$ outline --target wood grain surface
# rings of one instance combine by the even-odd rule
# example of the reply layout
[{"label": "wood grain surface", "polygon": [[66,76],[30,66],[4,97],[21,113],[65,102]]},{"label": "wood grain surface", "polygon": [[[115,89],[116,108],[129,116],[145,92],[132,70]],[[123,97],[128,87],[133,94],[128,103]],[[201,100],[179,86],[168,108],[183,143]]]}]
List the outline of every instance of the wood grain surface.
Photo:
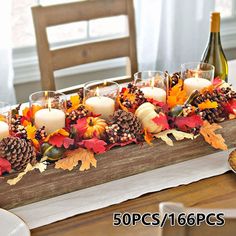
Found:
[{"label": "wood grain surface", "polygon": [[[158,211],[158,205],[160,202],[167,201],[182,202],[186,207],[213,208],[236,208],[236,175],[232,173],[227,173],[223,175],[202,180],[185,186],[181,186],[145,195],[133,200],[130,200],[119,204],[95,211],[89,213],[83,214],[32,230],[32,236],[77,236],[81,235],[86,236],[134,236],[158,236],[158,227],[149,227],[138,224],[134,227],[126,227],[122,226],[118,227],[113,227],[112,221],[114,220],[112,216],[114,212],[141,212],[139,213],[149,212],[153,213]],[[235,224],[231,226],[234,227],[236,233],[236,226]],[[220,228],[221,232],[223,232],[223,228]],[[203,230],[212,230],[208,228]],[[215,234],[207,234],[211,236]]]},{"label": "wood grain surface", "polygon": [[[7,179],[15,177],[17,175],[15,174],[10,175],[3,179],[0,179],[0,207],[7,209],[35,202],[53,197],[70,192],[100,184],[154,169],[192,159],[205,155],[213,153],[217,151],[205,142],[202,137],[199,137],[195,140],[185,140],[176,142],[172,148],[161,141],[155,141],[152,147],[144,143],[142,146],[136,144],[123,147],[115,148],[103,154],[97,156],[97,168],[92,168],[88,171],[80,172],[78,167],[71,171],[67,171],[54,169],[53,165],[49,166],[47,170],[41,174],[36,170],[29,173],[18,183],[14,186],[11,186],[6,183]],[[229,148],[236,147],[236,120],[222,122],[223,129],[219,130],[225,138]]]}]

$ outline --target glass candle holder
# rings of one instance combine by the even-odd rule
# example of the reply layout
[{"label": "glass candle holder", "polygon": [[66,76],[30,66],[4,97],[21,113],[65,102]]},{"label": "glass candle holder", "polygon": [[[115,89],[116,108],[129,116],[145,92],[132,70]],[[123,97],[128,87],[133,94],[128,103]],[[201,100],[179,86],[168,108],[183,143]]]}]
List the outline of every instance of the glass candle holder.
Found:
[{"label": "glass candle holder", "polygon": [[143,72],[138,72],[134,74],[135,85],[139,87],[142,92],[144,93],[144,97],[147,98],[154,99],[154,100],[166,103],[166,100],[168,92],[168,78],[166,78],[164,72],[160,71],[141,71]]},{"label": "glass candle holder", "polygon": [[45,127],[47,134],[51,134],[57,130],[65,127],[65,122],[66,100],[66,96],[65,94],[54,91],[42,91],[31,94],[29,98],[30,102],[30,108],[33,122],[36,127],[39,128]]},{"label": "glass candle holder", "polygon": [[95,114],[100,115],[101,115],[101,118],[108,120],[113,114],[116,108],[116,100],[119,93],[119,85],[115,82],[108,81],[104,80],[106,81],[94,81],[86,83],[84,87],[84,102],[87,107],[88,107],[89,111]]},{"label": "glass candle holder", "polygon": [[211,85],[214,78],[214,71],[215,69],[213,65],[207,63],[197,62],[193,62],[189,63],[186,63],[181,65],[181,74],[184,81],[184,88],[188,95],[191,95],[192,92],[196,90],[200,91],[205,88],[210,86]]},{"label": "glass candle holder", "polygon": [[11,107],[8,103],[2,102],[0,102],[0,141],[4,138],[8,136],[9,136],[10,127],[11,111]]}]

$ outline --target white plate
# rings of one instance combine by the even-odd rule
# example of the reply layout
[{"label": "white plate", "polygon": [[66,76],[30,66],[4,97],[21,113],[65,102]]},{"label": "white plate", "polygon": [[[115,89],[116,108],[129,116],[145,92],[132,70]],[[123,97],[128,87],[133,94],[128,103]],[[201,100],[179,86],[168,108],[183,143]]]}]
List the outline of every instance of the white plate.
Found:
[{"label": "white plate", "polygon": [[12,213],[3,209],[0,209],[0,235],[9,236],[30,236],[30,233],[29,229],[25,223],[18,217]]}]

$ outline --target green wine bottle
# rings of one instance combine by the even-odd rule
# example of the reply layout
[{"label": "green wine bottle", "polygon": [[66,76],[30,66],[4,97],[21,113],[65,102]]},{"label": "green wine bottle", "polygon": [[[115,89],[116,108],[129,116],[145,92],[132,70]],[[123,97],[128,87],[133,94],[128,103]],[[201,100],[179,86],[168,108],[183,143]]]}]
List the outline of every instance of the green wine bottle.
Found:
[{"label": "green wine bottle", "polygon": [[223,80],[227,82],[228,80],[228,67],[227,60],[223,51],[222,44],[221,46],[220,31],[220,13],[218,12],[213,12],[211,15],[211,19],[210,30],[211,30],[208,42],[205,50],[200,61],[211,64],[215,66],[215,72],[214,77],[218,77]]}]

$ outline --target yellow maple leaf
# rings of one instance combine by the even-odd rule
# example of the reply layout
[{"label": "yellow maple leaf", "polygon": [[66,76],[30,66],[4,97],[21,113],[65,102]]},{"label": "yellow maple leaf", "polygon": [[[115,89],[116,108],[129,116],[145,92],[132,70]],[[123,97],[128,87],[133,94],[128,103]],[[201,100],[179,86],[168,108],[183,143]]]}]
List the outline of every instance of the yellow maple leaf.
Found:
[{"label": "yellow maple leaf", "polygon": [[68,114],[69,113],[72,111],[77,109],[81,104],[81,100],[79,95],[72,95],[70,98],[70,99],[72,106],[68,109],[67,110]]},{"label": "yellow maple leaf", "polygon": [[2,121],[6,122],[6,117],[0,114],[0,121]]},{"label": "yellow maple leaf", "polygon": [[34,146],[38,151],[39,148],[39,142],[35,137],[36,132],[37,130],[35,126],[34,126],[30,123],[25,127],[27,134],[27,138],[32,141],[32,142]]},{"label": "yellow maple leaf", "polygon": [[207,121],[205,120],[203,124],[203,125],[200,130],[200,134],[204,137],[205,141],[208,143],[213,147],[217,149],[226,150],[228,149],[227,144],[226,146],[225,141],[221,134],[216,134],[215,131],[222,128],[221,126],[215,123],[211,124]]},{"label": "yellow maple leaf", "polygon": [[79,148],[80,149],[70,150],[65,153],[66,157],[57,161],[55,164],[55,168],[58,169],[68,170],[70,171],[75,167],[78,165],[79,161],[83,162],[82,163],[79,170],[82,171],[90,169],[90,167],[91,165],[95,167],[96,167],[97,160],[95,159],[94,154],[93,152],[87,149]]},{"label": "yellow maple leaf", "polygon": [[20,181],[23,177],[25,175],[29,172],[35,170],[33,169],[38,169],[40,172],[41,173],[45,171],[47,167],[48,166],[44,163],[41,162],[37,163],[33,166],[29,163],[27,165],[24,171],[18,174],[18,176],[12,179],[10,179],[6,182],[10,185],[14,185]]},{"label": "yellow maple leaf", "polygon": [[203,102],[198,105],[198,108],[201,110],[209,109],[216,108],[218,107],[218,103],[214,101],[215,102],[211,102],[208,98],[207,100]]},{"label": "yellow maple leaf", "polygon": [[172,139],[167,135],[172,134],[177,141],[182,140],[185,138],[188,139],[194,139],[195,137],[194,135],[190,133],[186,133],[181,131],[178,131],[174,129],[170,130],[167,130],[160,133],[154,135],[154,137],[159,138],[167,144],[167,145],[171,146],[175,145],[174,144],[172,140]]}]

